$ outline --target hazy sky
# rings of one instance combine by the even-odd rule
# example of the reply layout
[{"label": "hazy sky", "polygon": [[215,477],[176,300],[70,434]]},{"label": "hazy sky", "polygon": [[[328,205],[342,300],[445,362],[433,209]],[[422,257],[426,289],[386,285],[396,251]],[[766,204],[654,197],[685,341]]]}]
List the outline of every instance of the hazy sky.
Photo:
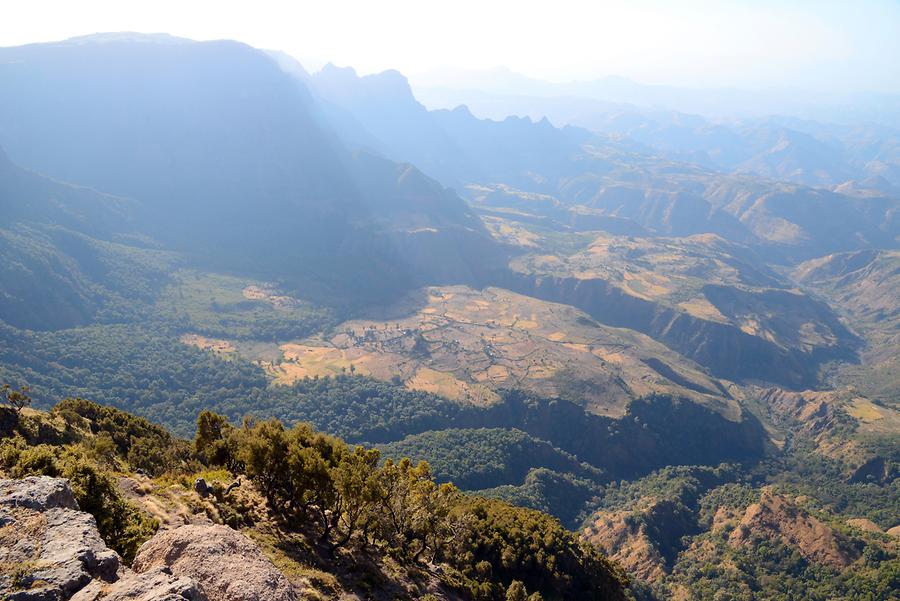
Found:
[{"label": "hazy sky", "polygon": [[164,32],[196,39],[233,38],[259,47],[282,50],[315,68],[328,61],[366,73],[395,68],[412,75],[437,68],[488,68],[502,65],[531,76],[558,82],[621,74],[641,82],[690,86],[785,87],[831,90],[867,90],[900,93],[900,0],[688,1],[680,0],[586,1],[564,0],[359,0],[277,1],[185,0],[0,0],[0,46],[55,40],[102,31]]}]

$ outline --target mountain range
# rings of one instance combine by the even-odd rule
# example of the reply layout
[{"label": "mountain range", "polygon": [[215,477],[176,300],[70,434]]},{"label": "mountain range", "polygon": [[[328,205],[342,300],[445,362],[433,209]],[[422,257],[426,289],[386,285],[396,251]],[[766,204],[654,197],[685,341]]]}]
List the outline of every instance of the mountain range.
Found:
[{"label": "mountain range", "polygon": [[[698,115],[700,96],[618,80],[554,86],[504,73],[485,79],[482,93],[436,91],[393,70],[367,76],[331,64],[312,74],[292,57],[230,41],[198,42],[169,36],[124,33],[0,49],[0,382],[24,387],[42,411],[71,396],[115,407],[103,422],[92,405],[29,414],[34,426],[3,426],[10,449],[4,475],[46,473],[23,453],[83,453],[98,469],[129,474],[151,495],[121,492],[146,511],[163,502],[189,507],[190,482],[213,469],[244,480],[249,500],[273,511],[265,516],[220,500],[206,509],[208,520],[244,529],[281,569],[287,548],[265,537],[290,537],[294,572],[285,573],[324,598],[348,598],[368,586],[387,599],[401,582],[407,599],[427,593],[442,598],[505,598],[521,574],[491,556],[479,570],[430,565],[348,529],[359,545],[336,560],[325,552],[335,536],[324,513],[324,536],[309,543],[324,502],[277,496],[245,460],[185,450],[168,477],[188,487],[177,494],[137,477],[144,444],[103,459],[103,429],[135,422],[174,449],[196,435],[200,412],[215,411],[223,449],[244,446],[281,428],[309,437],[300,422],[381,454],[362,461],[377,480],[405,457],[429,462],[428,487],[451,481],[464,490],[482,529],[513,537],[502,502],[553,514],[567,553],[606,553],[631,575],[634,598],[777,598],[809,589],[808,599],[863,598],[896,588],[900,423],[897,368],[900,229],[900,159],[893,100],[885,100],[885,116],[829,122],[774,115]],[[330,580],[315,569],[341,575],[364,563],[384,577],[380,584]],[[285,525],[276,500],[309,521],[296,532]],[[550,599],[559,573],[524,583]],[[572,582],[608,581],[607,566],[595,575],[575,569]],[[467,98],[471,106],[432,107],[439,98]],[[393,561],[421,574],[386,575]],[[708,100],[742,110],[732,94]],[[854,100],[866,116],[873,104]]]}]

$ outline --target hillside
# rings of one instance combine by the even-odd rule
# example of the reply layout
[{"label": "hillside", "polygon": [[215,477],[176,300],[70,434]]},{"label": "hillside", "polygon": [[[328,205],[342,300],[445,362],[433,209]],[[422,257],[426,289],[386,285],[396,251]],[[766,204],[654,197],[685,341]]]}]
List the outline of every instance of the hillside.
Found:
[{"label": "hillside", "polygon": [[[379,464],[378,450],[353,447],[302,424],[286,430],[279,421],[249,421],[236,429],[214,413],[203,413],[194,443],[173,438],[167,431],[143,419],[86,401],[69,399],[47,413],[3,409],[2,474],[18,479],[0,480],[0,506],[4,515],[0,539],[8,542],[17,530],[27,544],[5,545],[0,590],[15,599],[44,594],[63,599],[121,599],[143,594],[159,598],[168,587],[191,599],[245,599],[250,594],[273,599],[414,599],[504,599],[509,588],[519,586],[541,598],[625,599],[626,581],[617,567],[544,514],[462,494],[453,485],[436,486],[425,463],[414,466],[407,460]],[[240,588],[229,576],[237,568],[242,572]]]},{"label": "hillside", "polygon": [[[469,281],[490,255],[499,253],[463,201],[408,166],[349,150],[323,124],[314,100],[303,86],[285,73],[264,53],[236,42],[207,42],[135,36],[99,37],[0,50],[0,144],[16,163],[49,176],[134,199],[140,231],[206,268],[235,270],[281,280],[332,303],[386,298],[413,284]],[[42,94],[48,85],[57,91],[51,98]]]},{"label": "hillside", "polygon": [[0,149],[0,216],[3,220],[0,236],[1,275],[4,282],[0,295],[0,313],[7,324],[21,328],[48,330],[84,325],[98,321],[116,321],[136,317],[138,309],[150,304],[167,279],[167,272],[180,260],[175,253],[163,251],[142,236],[135,225],[136,203],[120,198],[98,193],[90,189],[54,181],[18,167]]},{"label": "hillside", "polygon": [[895,375],[900,365],[896,364],[900,345],[900,255],[895,251],[859,251],[826,256],[801,264],[794,271],[794,278],[821,296],[829,298],[852,326],[865,338],[867,345],[861,356],[861,365],[839,366],[833,378],[836,382],[852,384],[873,398],[878,398],[891,405],[895,404],[898,390]]},{"label": "hillside", "polygon": [[790,288],[791,284],[754,259],[748,248],[731,244],[715,236],[692,236],[684,238],[642,238],[597,234],[597,238],[575,254],[547,254],[540,246],[513,260],[507,286],[525,294],[578,307],[603,324],[633,329],[646,334],[710,369],[714,375],[734,380],[759,379],[792,387],[809,386],[816,382],[818,365],[827,360],[852,358],[860,343],[854,334],[841,323],[830,307]]}]

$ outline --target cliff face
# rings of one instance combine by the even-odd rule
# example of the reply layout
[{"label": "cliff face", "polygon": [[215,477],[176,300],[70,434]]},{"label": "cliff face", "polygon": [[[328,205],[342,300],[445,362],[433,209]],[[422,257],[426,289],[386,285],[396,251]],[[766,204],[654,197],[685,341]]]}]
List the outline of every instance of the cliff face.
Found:
[{"label": "cliff face", "polygon": [[[656,302],[629,295],[603,279],[581,279],[574,277],[538,276],[510,271],[497,274],[498,285],[535,298],[575,306],[603,324],[632,329],[645,334],[704,366],[715,376],[732,380],[762,380],[776,383],[790,389],[801,389],[815,384],[818,367],[824,361],[851,356],[858,342],[822,305],[802,296],[780,291],[769,291],[757,298],[720,288],[707,287],[724,313],[734,313],[739,316],[752,313],[748,307],[769,303],[770,309],[786,315],[807,312],[823,317],[821,321],[834,330],[826,344],[812,346],[801,340],[788,339],[777,341],[750,333],[735,324],[702,319]],[[783,324],[780,329],[789,332],[801,329]]]},{"label": "cliff face", "polygon": [[124,566],[118,554],[108,548],[99,535],[94,517],[79,509],[67,480],[47,477],[30,477],[20,480],[0,480],[0,572],[0,597],[13,601],[122,601],[126,599],[177,601],[268,599],[275,601],[293,601],[301,596],[249,538],[225,526],[186,526],[159,533],[142,546],[131,569]]}]

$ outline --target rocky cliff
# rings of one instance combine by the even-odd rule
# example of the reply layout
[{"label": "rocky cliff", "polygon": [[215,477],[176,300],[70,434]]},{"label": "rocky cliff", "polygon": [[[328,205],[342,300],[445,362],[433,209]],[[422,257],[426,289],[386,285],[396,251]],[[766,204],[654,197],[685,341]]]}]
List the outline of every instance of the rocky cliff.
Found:
[{"label": "rocky cliff", "polygon": [[159,533],[143,545],[130,568],[101,539],[93,516],[80,510],[67,480],[43,476],[14,480],[0,480],[0,598],[11,601],[121,601],[126,600],[151,601],[233,601],[254,600],[291,601],[302,597],[249,538],[226,526],[185,526]]}]

